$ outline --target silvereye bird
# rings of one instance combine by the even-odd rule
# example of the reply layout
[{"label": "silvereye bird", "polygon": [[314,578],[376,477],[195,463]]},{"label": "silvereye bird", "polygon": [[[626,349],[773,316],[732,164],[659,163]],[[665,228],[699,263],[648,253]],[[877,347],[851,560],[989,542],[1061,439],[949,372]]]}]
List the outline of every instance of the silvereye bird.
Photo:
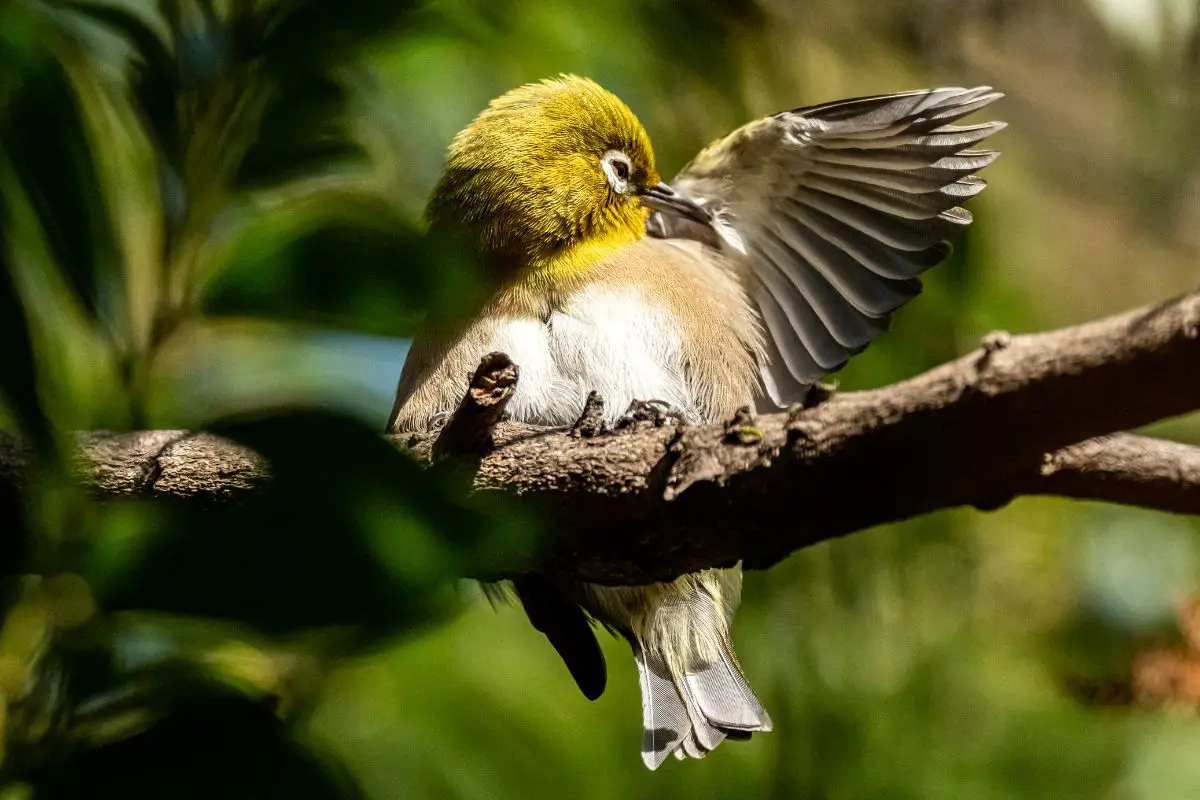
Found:
[{"label": "silvereye bird", "polygon": [[[888,327],[890,314],[921,291],[919,275],[948,255],[947,237],[972,219],[958,204],[986,187],[973,173],[996,159],[995,151],[969,149],[1004,124],[950,125],[1002,96],[988,87],[923,90],[846,100],[784,112],[749,123],[704,150],[668,184],[660,181],[648,135],[625,103],[587,78],[564,76],[514,89],[495,100],[455,138],[426,212],[431,228],[457,236],[475,250],[493,283],[477,313],[463,323],[432,323],[415,339],[401,374],[389,431],[423,430],[457,405],[481,356],[502,350],[520,367],[520,381],[507,409],[516,421],[566,427],[578,419],[590,390],[599,391],[611,422],[635,400],[663,401],[689,423],[725,421],[741,407],[778,408],[799,400],[821,376],[838,369]],[[730,625],[741,594],[741,570],[737,567],[691,573],[669,583],[627,587],[601,586],[536,574],[514,582],[531,621],[555,645],[585,695],[596,698],[606,683],[604,660],[589,623],[596,621],[628,640],[639,670],[644,724],[642,759],[653,770],[669,755],[701,758],[724,740],[771,729],[771,720],[750,687],[731,646]]]}]

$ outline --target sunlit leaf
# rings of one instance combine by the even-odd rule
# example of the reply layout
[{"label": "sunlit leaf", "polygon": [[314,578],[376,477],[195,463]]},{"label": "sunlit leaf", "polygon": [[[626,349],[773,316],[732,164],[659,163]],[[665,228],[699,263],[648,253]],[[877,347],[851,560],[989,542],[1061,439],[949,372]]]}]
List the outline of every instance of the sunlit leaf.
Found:
[{"label": "sunlit leaf", "polygon": [[101,24],[109,27],[126,38],[133,47],[138,61],[145,67],[156,73],[169,74],[175,70],[175,59],[166,44],[144,16],[127,7],[103,2],[76,1],[63,3],[64,7],[71,9]]},{"label": "sunlit leaf", "polygon": [[170,43],[155,30],[146,14],[140,14],[127,7],[100,2],[70,2],[68,7],[123,36],[133,48],[133,63],[132,90],[157,145],[166,153],[173,163],[178,163],[182,155],[175,103],[179,90],[179,67]]}]

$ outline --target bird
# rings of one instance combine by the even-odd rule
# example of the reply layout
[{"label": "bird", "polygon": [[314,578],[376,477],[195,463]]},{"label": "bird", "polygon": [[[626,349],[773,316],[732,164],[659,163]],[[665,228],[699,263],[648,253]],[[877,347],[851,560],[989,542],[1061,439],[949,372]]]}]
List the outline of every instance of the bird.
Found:
[{"label": "bird", "polygon": [[[784,111],[749,122],[704,148],[669,183],[661,180],[647,131],[624,102],[589,78],[565,74],[515,88],[495,99],[453,139],[425,212],[428,229],[462,243],[477,260],[484,280],[479,300],[459,318],[428,320],[411,342],[387,428],[392,433],[430,430],[456,408],[473,368],[490,352],[505,352],[521,372],[506,412],[516,421],[565,428],[577,421],[591,391],[603,398],[605,422],[615,424],[638,403],[658,403],[685,424],[723,422],[745,407],[763,413],[803,401],[808,392],[888,328],[894,311],[922,292],[921,274],[947,257],[951,238],[973,219],[960,204],[987,186],[976,173],[997,158],[997,151],[975,147],[1006,123],[952,124],[1004,96],[987,86],[926,89],[846,99]],[[585,697],[595,699],[606,689],[607,668],[594,631],[603,627],[628,641],[637,665],[642,702],[642,760],[653,771],[668,757],[703,758],[725,740],[772,730],[771,718],[752,689],[732,647],[731,627],[743,585],[739,566],[703,570],[649,586],[601,586],[541,573],[519,577],[488,594],[514,596],[560,655]]]}]

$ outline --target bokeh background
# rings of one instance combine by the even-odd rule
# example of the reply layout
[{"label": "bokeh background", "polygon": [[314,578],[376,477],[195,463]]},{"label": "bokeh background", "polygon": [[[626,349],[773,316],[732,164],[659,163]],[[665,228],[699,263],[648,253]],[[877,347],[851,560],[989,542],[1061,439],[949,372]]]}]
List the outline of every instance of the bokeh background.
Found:
[{"label": "bokeh background", "polygon": [[[640,765],[637,678],[625,644],[604,637],[610,688],[597,703],[584,700],[545,641],[515,609],[494,610],[468,586],[447,590],[450,580],[537,548],[537,524],[502,504],[463,500],[453,477],[422,474],[377,442],[412,331],[423,315],[448,313],[477,285],[469,262],[420,238],[420,215],[449,139],[493,97],[521,83],[567,71],[591,76],[623,98],[647,125],[666,176],[712,139],[759,115],[826,100],[934,85],[991,84],[1008,95],[988,112],[1011,123],[994,141],[1004,156],[984,173],[992,187],[970,203],[977,221],[886,336],[836,378],[843,389],[886,385],[966,351],[996,327],[1018,333],[1068,325],[1194,289],[1200,281],[1200,4],[1192,0],[609,0],[600,4],[570,0],[215,0],[71,2],[12,0],[0,4],[0,211],[2,248],[0,427],[31,441],[39,476],[25,499],[0,498],[21,520],[2,536],[5,618],[0,634],[0,680],[6,729],[2,797],[425,797],[1132,798],[1200,798],[1200,724],[1191,713],[1152,713],[1082,704],[1070,686],[1123,679],[1139,647],[1172,639],[1175,605],[1200,584],[1200,525],[1193,519],[1053,499],[1022,499],[996,512],[948,511],[807,549],[767,572],[750,573],[734,638],[744,666],[777,724],[774,732],[650,774]],[[69,481],[71,430],[204,427],[253,445],[273,459],[276,488],[246,508],[205,512],[137,501],[99,505]],[[1195,416],[1154,426],[1157,434],[1200,443]],[[832,502],[871,502],[869,486]]]}]

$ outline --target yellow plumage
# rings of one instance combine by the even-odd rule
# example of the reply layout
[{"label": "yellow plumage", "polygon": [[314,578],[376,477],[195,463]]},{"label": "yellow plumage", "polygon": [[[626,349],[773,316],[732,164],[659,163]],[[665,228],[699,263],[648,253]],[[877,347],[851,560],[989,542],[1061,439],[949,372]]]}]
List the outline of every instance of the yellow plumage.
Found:
[{"label": "yellow plumage", "polygon": [[551,280],[578,275],[606,252],[644,237],[646,210],[640,204],[614,201],[603,174],[588,156],[616,148],[626,153],[635,168],[631,178],[644,183],[659,181],[648,137],[635,116],[621,101],[588,79],[565,75],[558,79],[523,86],[493,101],[470,126],[456,136],[449,149],[446,165],[427,210],[431,223],[469,236],[481,255],[502,269],[524,268],[522,278]]}]

